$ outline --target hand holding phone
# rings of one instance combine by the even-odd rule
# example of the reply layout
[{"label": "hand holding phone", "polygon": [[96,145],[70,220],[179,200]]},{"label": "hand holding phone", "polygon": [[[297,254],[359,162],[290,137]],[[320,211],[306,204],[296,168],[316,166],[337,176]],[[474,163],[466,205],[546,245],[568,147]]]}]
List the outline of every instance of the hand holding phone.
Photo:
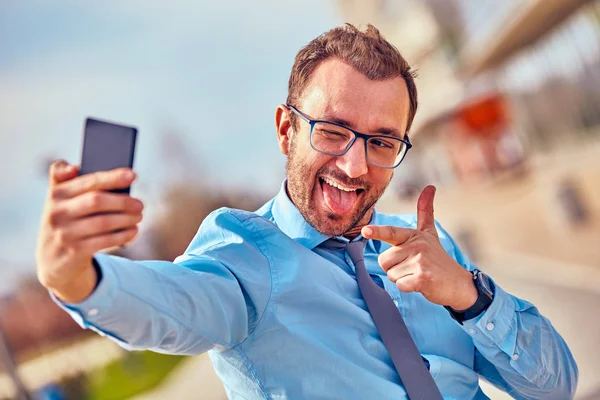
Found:
[{"label": "hand holding phone", "polygon": [[64,301],[73,303],[84,300],[95,288],[99,278],[93,264],[94,253],[110,248],[119,247],[132,241],[138,233],[138,224],[142,220],[143,202],[128,195],[130,187],[135,178],[132,168],[137,129],[88,118],[86,125],[81,167],[77,167],[61,160],[54,162],[50,168],[48,194],[41,219],[36,255],[38,278],[43,285]]}]

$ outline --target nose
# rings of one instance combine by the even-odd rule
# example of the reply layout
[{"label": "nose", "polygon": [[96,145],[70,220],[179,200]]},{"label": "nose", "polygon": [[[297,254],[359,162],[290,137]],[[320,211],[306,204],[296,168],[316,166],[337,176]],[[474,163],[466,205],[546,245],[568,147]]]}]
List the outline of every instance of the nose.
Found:
[{"label": "nose", "polygon": [[344,172],[351,178],[357,178],[364,175],[368,172],[368,164],[366,159],[365,146],[365,141],[361,138],[357,138],[357,139],[346,153],[341,156],[337,157],[336,166]]}]

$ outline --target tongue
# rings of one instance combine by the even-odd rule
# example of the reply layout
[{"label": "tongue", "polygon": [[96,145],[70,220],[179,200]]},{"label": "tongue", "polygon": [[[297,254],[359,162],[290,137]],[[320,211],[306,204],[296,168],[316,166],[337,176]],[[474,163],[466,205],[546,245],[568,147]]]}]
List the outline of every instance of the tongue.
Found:
[{"label": "tongue", "polygon": [[344,214],[348,212],[353,206],[357,198],[357,194],[356,191],[349,192],[343,191],[323,182],[322,187],[325,201],[327,205],[334,213],[339,214]]}]

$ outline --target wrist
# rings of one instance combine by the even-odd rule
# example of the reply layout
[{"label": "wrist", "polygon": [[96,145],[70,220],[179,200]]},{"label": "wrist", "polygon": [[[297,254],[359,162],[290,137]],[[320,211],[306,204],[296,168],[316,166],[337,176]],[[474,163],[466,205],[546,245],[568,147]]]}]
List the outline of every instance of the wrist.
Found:
[{"label": "wrist", "polygon": [[78,303],[83,301],[89,297],[93,293],[99,282],[100,277],[97,269],[91,261],[90,265],[82,270],[81,274],[74,278],[69,283],[58,286],[49,287],[53,294],[60,300],[67,303]]},{"label": "wrist", "polygon": [[447,306],[456,311],[463,311],[468,309],[473,306],[476,302],[479,296],[477,288],[473,279],[473,274],[466,270],[462,270],[464,271],[463,277],[457,291],[458,293],[457,299]]}]

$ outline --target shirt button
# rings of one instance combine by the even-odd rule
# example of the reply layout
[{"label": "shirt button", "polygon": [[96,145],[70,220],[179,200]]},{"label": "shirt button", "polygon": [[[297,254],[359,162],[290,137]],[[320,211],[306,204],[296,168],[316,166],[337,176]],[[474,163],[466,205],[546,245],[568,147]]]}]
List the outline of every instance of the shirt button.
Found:
[{"label": "shirt button", "polygon": [[486,328],[488,331],[492,331],[495,327],[495,326],[493,322],[489,322],[488,324],[487,322]]},{"label": "shirt button", "polygon": [[91,317],[96,316],[99,312],[100,311],[96,308],[94,308],[90,309],[87,313],[87,315]]},{"label": "shirt button", "polygon": [[397,300],[393,300],[394,305],[397,307],[398,307],[398,301]]},{"label": "shirt button", "polygon": [[519,355],[516,353],[514,354],[513,354],[511,358],[515,361],[519,359]]},{"label": "shirt button", "polygon": [[470,330],[469,328],[469,333],[473,335],[476,334],[476,330],[471,328]]}]

